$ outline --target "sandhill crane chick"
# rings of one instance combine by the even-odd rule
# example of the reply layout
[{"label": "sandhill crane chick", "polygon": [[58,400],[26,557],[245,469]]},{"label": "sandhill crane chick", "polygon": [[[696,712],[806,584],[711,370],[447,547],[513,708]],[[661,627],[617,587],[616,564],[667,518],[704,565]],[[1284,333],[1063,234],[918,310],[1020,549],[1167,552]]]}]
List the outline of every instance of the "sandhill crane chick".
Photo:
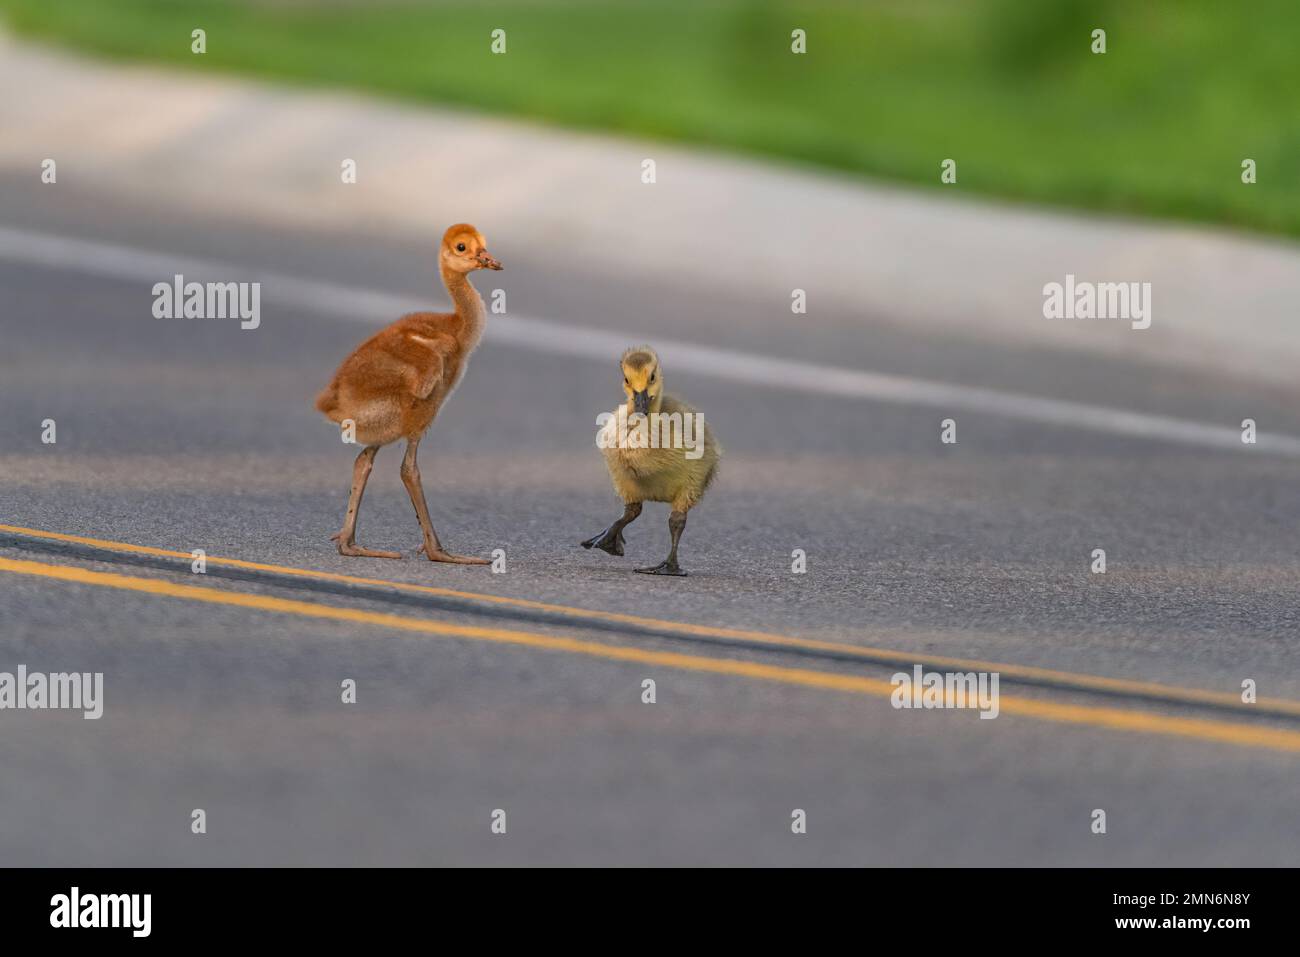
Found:
[{"label": "sandhill crane chick", "polygon": [[485,237],[472,225],[458,224],[446,230],[439,249],[439,270],[455,308],[451,313],[420,312],[406,315],[368,339],[343,361],[329,385],[318,395],[315,407],[335,423],[352,422],[357,442],[365,446],[355,459],[350,497],[343,528],[334,536],[340,555],[400,559],[401,553],[359,547],[355,541],[357,515],[378,448],[405,437],[407,443],[400,473],[421,527],[423,540],[420,550],[432,561],[466,564],[488,564],[486,559],[456,555],[445,551],[431,523],[417,463],[417,450],[422,437],[464,374],[470,356],[482,337],[485,321],[484,302],[467,277],[478,269],[500,270],[503,266],[487,252]]}]

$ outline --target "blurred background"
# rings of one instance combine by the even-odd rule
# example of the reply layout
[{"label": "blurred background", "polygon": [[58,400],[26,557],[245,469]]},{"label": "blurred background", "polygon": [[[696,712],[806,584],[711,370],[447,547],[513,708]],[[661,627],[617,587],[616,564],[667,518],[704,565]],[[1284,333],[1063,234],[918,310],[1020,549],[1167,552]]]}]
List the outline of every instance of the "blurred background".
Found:
[{"label": "blurred background", "polygon": [[[1048,4],[1023,0],[734,0],[627,2],[492,0],[473,2],[254,0],[2,0],[6,21],[16,32],[119,58],[246,74],[307,85],[362,90],[422,103],[455,105],[585,129],[625,133],[785,159],[937,188],[936,157],[960,157],[962,190],[1050,204],[1180,218],[1293,235],[1300,229],[1300,130],[1291,118],[1297,80],[1294,53],[1300,12],[1287,0],[1259,0],[1243,10],[1209,0],[1057,0]],[[1226,188],[1244,154],[1256,159],[1270,187],[1267,191]],[[215,40],[201,58],[177,41],[198,24]],[[485,57],[489,34],[506,28],[508,56]],[[786,56],[796,26],[809,36],[808,56]],[[1107,56],[1088,55],[1096,28],[1107,30]]]},{"label": "blurred background", "polygon": [[[0,531],[0,559],[192,583],[189,564],[50,538],[48,532],[455,590],[458,598],[209,570],[208,587],[658,651],[878,678],[957,657],[1006,674],[1004,697],[1124,713],[1078,721],[894,710],[883,697],[389,629],[191,602],[0,568],[0,666],[105,671],[106,716],[0,713],[0,861],[16,864],[1297,864],[1297,621],[1300,233],[1300,15],[1294,3],[913,0],[909,2],[295,2],[291,0],[0,0]],[[444,308],[433,250],[447,224],[477,224],[506,271],[474,277],[481,292],[506,304],[420,452],[433,521],[452,551],[508,555],[507,574],[424,563],[393,448],[381,451],[359,521],[359,542],[406,553],[399,563],[341,558],[330,541],[344,511],[353,453],[311,403],[347,351],[408,308]],[[668,387],[699,407],[727,450],[721,479],[687,524],[680,580],[631,574],[667,552],[666,510],[648,506],[620,559],[578,548],[620,511],[594,444],[596,416],[621,400],[617,355],[642,341],[658,347]],[[179,272],[189,280],[262,282],[262,324],[153,319],[151,287]],[[1043,286],[1066,279],[1152,284],[1152,324],[1043,318]],[[681,623],[853,645],[858,656],[736,645]],[[1098,689],[1094,678],[1161,684],[1169,694]],[[1248,678],[1272,708],[1243,711],[1236,698]],[[192,808],[208,809],[213,841],[188,833]],[[656,628],[571,613],[575,609],[656,619]],[[492,809],[510,810],[510,839],[489,833]],[[1152,734],[1150,715],[1205,722]],[[792,841],[791,808],[808,810],[809,832]],[[1108,838],[1088,827],[1096,807],[1111,814]],[[340,705],[342,679],[358,680],[357,704]],[[1051,681],[1013,679],[1024,668],[1051,669]],[[658,680],[658,704],[641,703],[644,678]]]}]

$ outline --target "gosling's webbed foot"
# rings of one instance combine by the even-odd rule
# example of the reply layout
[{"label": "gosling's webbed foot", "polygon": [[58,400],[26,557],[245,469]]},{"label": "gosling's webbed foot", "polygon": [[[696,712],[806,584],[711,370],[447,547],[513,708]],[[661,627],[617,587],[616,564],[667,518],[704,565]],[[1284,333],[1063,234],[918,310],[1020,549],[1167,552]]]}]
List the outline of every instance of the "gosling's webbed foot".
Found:
[{"label": "gosling's webbed foot", "polygon": [[688,574],[674,561],[665,560],[657,566],[635,569],[636,572],[645,574],[664,575],[680,577],[684,577]]},{"label": "gosling's webbed foot", "polygon": [[474,565],[487,565],[492,563],[488,560],[472,556],[462,556],[446,552],[440,548],[431,551],[422,543],[416,554],[425,554],[430,561],[457,564]]},{"label": "gosling's webbed foot", "polygon": [[610,534],[612,530],[608,529],[600,534],[580,543],[585,548],[590,549],[594,547],[616,556],[623,556],[625,542],[621,531]]}]

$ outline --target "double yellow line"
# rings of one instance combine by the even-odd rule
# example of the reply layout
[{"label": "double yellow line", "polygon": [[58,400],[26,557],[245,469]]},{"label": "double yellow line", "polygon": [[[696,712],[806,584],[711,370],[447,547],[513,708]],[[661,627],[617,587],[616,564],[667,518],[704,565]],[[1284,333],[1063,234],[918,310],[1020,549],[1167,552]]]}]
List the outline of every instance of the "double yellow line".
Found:
[{"label": "double yellow line", "polygon": [[[216,589],[30,561],[0,558],[2,572],[297,616],[372,625],[416,633],[493,642],[643,664],[881,697],[893,694],[893,684],[878,679],[729,659],[658,651],[508,629],[458,625],[405,616]],[[208,564],[330,581],[369,585],[557,613],[573,617],[667,629],[675,632],[798,649],[812,649],[958,670],[997,671],[1009,677],[1059,681],[1076,688],[1136,693],[1181,703],[1240,704],[1235,695],[954,658],[926,656],[765,633],[688,624],[456,590],[208,556]],[[1161,715],[1139,710],[1063,703],[1000,694],[1000,711],[1045,720],[1117,730],[1150,733],[1300,753],[1300,731],[1227,721]],[[190,553],[0,524],[0,532],[90,546],[111,551],[190,559]],[[1274,712],[1300,714],[1300,702],[1273,700],[1267,706]]]}]

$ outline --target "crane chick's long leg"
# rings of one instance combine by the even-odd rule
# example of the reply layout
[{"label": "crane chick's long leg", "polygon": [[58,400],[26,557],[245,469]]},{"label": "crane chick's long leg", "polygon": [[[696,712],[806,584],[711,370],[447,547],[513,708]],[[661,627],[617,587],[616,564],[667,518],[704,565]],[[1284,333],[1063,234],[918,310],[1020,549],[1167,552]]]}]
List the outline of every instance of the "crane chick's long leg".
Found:
[{"label": "crane chick's long leg", "polygon": [[686,512],[674,510],[670,513],[669,522],[671,538],[671,547],[668,557],[660,565],[652,567],[634,569],[639,573],[679,576],[685,576],[686,572],[679,567],[677,560],[677,555],[679,540],[686,524]]},{"label": "crane chick's long leg", "polygon": [[638,517],[642,510],[642,505],[639,501],[625,504],[625,510],[621,518],[617,520],[600,534],[580,543],[585,548],[589,549],[593,547],[599,548],[610,554],[620,556],[624,555],[624,547],[625,543],[622,532],[624,528]]},{"label": "crane chick's long leg", "polygon": [[364,492],[379,446],[366,446],[358,455],[354,464],[353,476],[348,508],[343,527],[331,540],[337,541],[339,554],[347,556],[398,559],[402,557],[398,552],[375,550],[355,545],[355,535],[357,518]]},{"label": "crane chick's long leg", "polygon": [[430,520],[419,471],[417,460],[419,437],[412,439],[408,438],[407,446],[401,467],[401,477],[409,495],[422,529],[424,541],[420,549],[430,560],[449,563],[481,565],[490,564],[487,560],[475,557],[455,555],[444,551]]}]

